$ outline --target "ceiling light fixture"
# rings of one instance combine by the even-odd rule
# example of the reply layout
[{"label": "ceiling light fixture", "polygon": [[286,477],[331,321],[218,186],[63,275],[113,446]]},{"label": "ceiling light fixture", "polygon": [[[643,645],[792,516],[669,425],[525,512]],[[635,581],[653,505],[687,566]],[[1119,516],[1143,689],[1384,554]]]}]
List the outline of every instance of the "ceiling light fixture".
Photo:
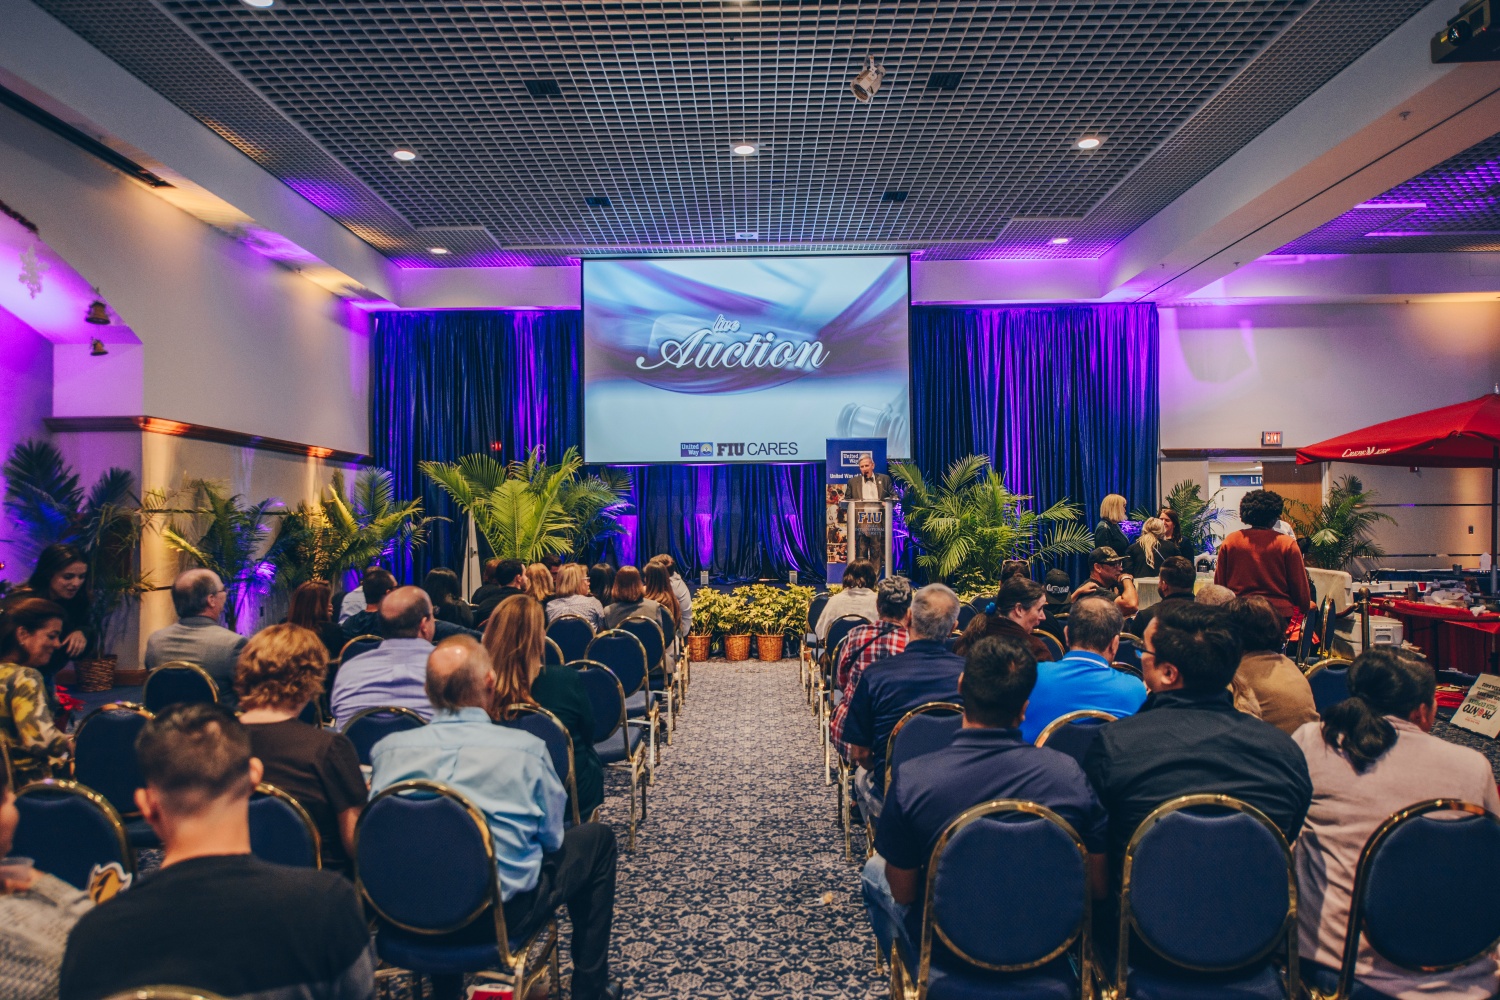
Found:
[{"label": "ceiling light fixture", "polygon": [[449,253],[448,248],[435,246],[429,248],[429,253],[436,255],[445,255]]},{"label": "ceiling light fixture", "polygon": [[410,162],[416,159],[417,155],[414,151],[404,148],[398,148],[390,154],[397,160],[403,162]]},{"label": "ceiling light fixture", "polygon": [[241,0],[248,6],[259,9],[265,9],[274,6],[275,0]]},{"label": "ceiling light fixture", "polygon": [[1103,137],[1090,135],[1082,137],[1075,144],[1078,149],[1085,150],[1091,150],[1100,147],[1104,141]]},{"label": "ceiling light fixture", "polygon": [[759,240],[759,233],[756,231],[739,231],[735,233],[735,238],[738,240]]},{"label": "ceiling light fixture", "polygon": [[883,66],[876,63],[871,55],[867,55],[865,65],[851,82],[849,87],[859,103],[869,103],[880,88],[885,71]]},{"label": "ceiling light fixture", "polygon": [[747,157],[757,154],[759,148],[757,144],[749,141],[738,141],[731,144],[731,152],[737,156]]},{"label": "ceiling light fixture", "polygon": [[1050,244],[1057,246],[1069,244],[1071,240],[1067,237],[1055,237],[1050,240]]}]

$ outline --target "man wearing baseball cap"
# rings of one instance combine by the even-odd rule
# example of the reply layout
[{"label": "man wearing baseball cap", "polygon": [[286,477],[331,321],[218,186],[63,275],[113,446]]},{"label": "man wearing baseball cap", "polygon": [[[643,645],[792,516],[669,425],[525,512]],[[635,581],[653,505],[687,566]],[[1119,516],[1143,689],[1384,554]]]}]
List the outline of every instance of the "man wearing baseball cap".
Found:
[{"label": "man wearing baseball cap", "polygon": [[1070,606],[1069,598],[1073,589],[1070,578],[1065,570],[1055,568],[1048,571],[1044,579],[1043,587],[1045,594],[1044,612],[1045,618],[1038,628],[1054,636],[1066,650],[1066,639],[1065,628]]},{"label": "man wearing baseball cap", "polygon": [[1092,568],[1090,576],[1071,596],[1071,601],[1077,601],[1080,597],[1100,593],[1113,599],[1116,606],[1124,617],[1129,618],[1137,612],[1139,605],[1138,595],[1133,576],[1123,571],[1122,566],[1128,559],[1109,546],[1100,546],[1093,549],[1089,557]]}]

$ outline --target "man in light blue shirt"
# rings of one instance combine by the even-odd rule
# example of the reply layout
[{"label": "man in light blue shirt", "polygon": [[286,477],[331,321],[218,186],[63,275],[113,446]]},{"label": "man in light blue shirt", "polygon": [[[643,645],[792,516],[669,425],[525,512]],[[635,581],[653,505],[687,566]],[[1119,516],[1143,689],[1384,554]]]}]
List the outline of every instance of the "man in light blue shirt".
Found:
[{"label": "man in light blue shirt", "polygon": [[566,791],[553,766],[546,745],[534,735],[492,723],[488,711],[496,685],[490,656],[472,636],[456,636],[431,650],[425,665],[425,689],[435,713],[429,726],[389,735],[372,749],[372,794],[405,780],[422,779],[439,782],[458,792],[486,817],[494,848],[507,929],[512,937],[529,933],[565,903],[573,926],[573,996],[574,1000],[618,1000],[623,994],[623,984],[608,977],[608,953],[615,894],[617,848],[611,827],[589,822],[564,830]]},{"label": "man in light blue shirt", "polygon": [[338,669],[330,697],[330,705],[337,725],[342,728],[354,714],[366,708],[383,707],[404,707],[415,711],[425,719],[430,719],[433,711],[425,690],[427,658],[432,651],[435,622],[431,601],[421,588],[409,586],[395,589],[384,597],[379,606],[380,627],[384,640],[379,647],[351,658]]},{"label": "man in light blue shirt", "polygon": [[1022,739],[1032,743],[1049,723],[1068,713],[1083,710],[1102,711],[1118,718],[1135,714],[1147,698],[1147,689],[1140,679],[1112,667],[1123,625],[1123,617],[1113,601],[1105,597],[1090,595],[1073,602],[1065,630],[1069,651],[1060,661],[1038,663],[1038,677],[1021,726]]}]

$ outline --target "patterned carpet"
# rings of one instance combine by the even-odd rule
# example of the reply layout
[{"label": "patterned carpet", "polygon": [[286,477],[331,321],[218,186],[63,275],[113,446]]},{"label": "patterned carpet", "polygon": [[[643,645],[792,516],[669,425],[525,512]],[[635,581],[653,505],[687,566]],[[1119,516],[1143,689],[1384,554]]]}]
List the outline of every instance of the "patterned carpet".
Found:
[{"label": "patterned carpet", "polygon": [[[689,1000],[728,998],[873,1000],[885,994],[884,979],[874,972],[874,948],[858,890],[858,868],[843,859],[832,787],[823,785],[815,721],[802,697],[796,661],[752,662],[695,664],[687,709],[662,757],[634,853],[624,853],[627,781],[611,771],[603,817],[614,825],[622,846],[611,961],[613,974],[625,979],[630,998]],[[391,999],[413,995],[401,977],[383,984],[382,995]],[[571,935],[564,920],[564,980],[569,974],[566,943]]]}]

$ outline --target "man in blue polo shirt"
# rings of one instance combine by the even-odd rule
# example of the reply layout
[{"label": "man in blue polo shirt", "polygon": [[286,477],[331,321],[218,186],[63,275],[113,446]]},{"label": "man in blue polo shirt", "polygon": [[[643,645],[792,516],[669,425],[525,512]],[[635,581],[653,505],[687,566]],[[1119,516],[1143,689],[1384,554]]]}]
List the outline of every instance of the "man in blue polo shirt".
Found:
[{"label": "man in blue polo shirt", "polygon": [[876,662],[862,674],[852,696],[843,732],[850,762],[860,767],[855,776],[855,791],[862,813],[871,820],[878,819],[885,782],[885,753],[891,731],[907,712],[928,702],[955,702],[959,699],[958,682],[965,660],[946,649],[945,642],[957,623],[959,601],[951,588],[934,583],[915,592],[910,607],[909,639],[904,652]]},{"label": "man in blue polo shirt", "polygon": [[866,906],[877,938],[888,955],[892,940],[899,941],[909,962],[917,958],[911,944],[920,932],[921,912],[926,865],[935,843],[948,824],[969,807],[1000,798],[1033,801],[1056,812],[1079,833],[1090,855],[1090,873],[1096,898],[1103,895],[1106,885],[1107,818],[1078,763],[1059,751],[1027,745],[1019,730],[1037,674],[1037,663],[1024,643],[1007,635],[982,639],[970,650],[961,679],[964,714],[962,728],[948,747],[907,761],[895,769],[877,829],[874,855],[865,866],[862,882]]},{"label": "man in blue polo shirt", "polygon": [[1141,679],[1113,668],[1124,619],[1112,600],[1092,595],[1076,600],[1069,613],[1065,631],[1069,652],[1060,661],[1037,664],[1037,679],[1021,729],[1023,739],[1032,743],[1046,726],[1063,715],[1080,710],[1102,711],[1117,718],[1136,714],[1149,693]]}]

